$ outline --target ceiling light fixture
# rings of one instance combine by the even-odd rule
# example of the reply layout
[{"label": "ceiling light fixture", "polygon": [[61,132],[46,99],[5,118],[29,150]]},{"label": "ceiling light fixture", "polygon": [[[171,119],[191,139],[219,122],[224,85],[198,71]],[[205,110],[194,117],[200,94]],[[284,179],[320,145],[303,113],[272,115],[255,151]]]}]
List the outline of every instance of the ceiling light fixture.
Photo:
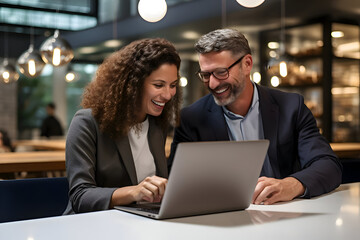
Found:
[{"label": "ceiling light fixture", "polygon": [[344,37],[344,32],[340,31],[332,31],[331,34],[332,37],[335,38],[340,38]]},{"label": "ceiling light fixture", "polygon": [[182,87],[186,87],[188,83],[188,81],[186,77],[181,77],[180,80],[180,86]]},{"label": "ceiling light fixture", "polygon": [[262,4],[265,0],[236,0],[239,4],[245,7],[250,8],[254,8]]},{"label": "ceiling light fixture", "polygon": [[9,62],[7,58],[5,58],[0,66],[0,78],[2,81],[3,82],[7,84],[8,83],[15,82],[18,80],[19,76],[14,65],[13,64]]},{"label": "ceiling light fixture", "polygon": [[108,40],[103,43],[104,46],[110,48],[117,48],[121,46],[122,44],[122,42],[121,41],[116,39],[111,39],[113,40]]},{"label": "ceiling light fixture", "polygon": [[0,80],[5,83],[7,84],[12,82],[16,82],[18,80],[19,76],[14,65],[8,60],[8,40],[7,31],[5,31],[4,34],[4,57],[3,61],[0,65]]},{"label": "ceiling light fixture", "polygon": [[31,43],[28,50],[23,53],[19,58],[17,62],[17,64],[21,73],[26,76],[30,78],[33,78],[39,76],[42,72],[43,69],[45,65],[45,63],[43,60],[39,51],[34,49],[33,45]]},{"label": "ceiling light fixture", "polygon": [[285,45],[286,42],[285,37],[285,0],[281,0],[281,29],[280,34],[281,34],[280,38],[280,43],[279,47],[280,53],[280,57],[279,70],[280,74],[282,77],[286,77],[288,73],[287,68],[287,62],[285,58],[285,54],[286,50]]},{"label": "ceiling light fixture", "polygon": [[30,44],[29,49],[22,54],[17,61],[17,64],[21,73],[27,77],[32,78],[39,76],[42,72],[43,69],[45,65],[45,63],[42,59],[41,55],[39,51],[34,49],[33,38],[33,28],[31,28],[30,40]]},{"label": "ceiling light fixture", "polygon": [[54,31],[54,35],[43,42],[40,48],[41,55],[44,62],[49,63],[56,67],[59,66],[65,65],[71,61],[74,57],[73,51],[69,43],[64,39],[59,36],[60,34],[58,29]]},{"label": "ceiling light fixture", "polygon": [[269,70],[272,70],[272,74],[280,74],[281,77],[285,78],[288,74],[288,66],[289,59],[286,58],[286,50],[285,43],[286,45],[285,33],[285,0],[281,0],[281,7],[280,28],[280,42],[278,47],[279,53],[276,57],[275,59],[271,59],[269,62]]},{"label": "ceiling light fixture", "polygon": [[145,20],[149,22],[157,22],[161,20],[166,14],[167,10],[167,5],[165,0],[140,0],[138,4],[138,11],[141,17]]},{"label": "ceiling light fixture", "polygon": [[86,46],[88,47],[82,47],[77,49],[77,53],[82,54],[92,54],[97,52],[99,50],[95,47],[91,46]]}]

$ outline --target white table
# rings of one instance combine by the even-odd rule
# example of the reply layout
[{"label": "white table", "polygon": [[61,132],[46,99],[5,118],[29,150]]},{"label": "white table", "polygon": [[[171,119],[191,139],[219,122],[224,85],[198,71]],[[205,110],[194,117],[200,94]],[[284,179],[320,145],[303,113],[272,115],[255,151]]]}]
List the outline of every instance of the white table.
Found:
[{"label": "white table", "polygon": [[88,240],[125,239],[154,239],[158,240],[165,239],[259,239],[263,240],[274,239],[299,239],[303,240],[318,239],[360,239],[360,182],[341,186],[332,193],[308,200],[304,199],[269,206],[257,205],[252,205],[245,211],[232,212],[166,220],[154,220],[114,210],[82,214],[0,224],[0,240],[61,240],[84,239]]}]

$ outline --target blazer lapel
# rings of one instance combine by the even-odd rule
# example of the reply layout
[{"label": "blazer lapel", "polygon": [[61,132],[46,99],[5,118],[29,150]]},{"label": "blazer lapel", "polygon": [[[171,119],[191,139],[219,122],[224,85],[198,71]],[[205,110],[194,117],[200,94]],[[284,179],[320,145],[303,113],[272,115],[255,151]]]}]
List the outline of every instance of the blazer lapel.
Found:
[{"label": "blazer lapel", "polygon": [[149,124],[148,141],[150,150],[154,158],[155,163],[156,167],[156,175],[162,177],[167,178],[168,176],[167,161],[165,155],[165,140],[166,142],[165,136],[166,136],[162,129],[155,123],[155,119],[149,116]]},{"label": "blazer lapel", "polygon": [[268,154],[269,158],[275,177],[279,178],[281,177],[279,167],[277,156],[277,132],[279,121],[279,112],[278,105],[272,102],[271,96],[269,94],[266,90],[260,86],[256,85],[258,89],[259,93],[259,97],[260,109],[262,120],[264,134],[264,138],[270,140],[270,146],[269,144]]},{"label": "blazer lapel", "polygon": [[128,137],[126,136],[121,136],[115,141],[122,160],[129,175],[132,183],[133,185],[137,185],[138,184],[137,180],[137,176],[134,162]]}]

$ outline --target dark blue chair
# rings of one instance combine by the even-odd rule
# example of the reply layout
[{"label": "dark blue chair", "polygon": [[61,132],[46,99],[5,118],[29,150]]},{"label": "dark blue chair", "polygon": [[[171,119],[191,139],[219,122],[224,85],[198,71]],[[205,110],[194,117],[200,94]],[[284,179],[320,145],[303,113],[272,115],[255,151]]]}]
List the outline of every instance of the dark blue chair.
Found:
[{"label": "dark blue chair", "polygon": [[341,161],[343,168],[342,183],[349,183],[356,182],[360,182],[360,158],[342,158]]},{"label": "dark blue chair", "polygon": [[58,178],[38,178],[28,179],[6,180],[0,181],[0,223],[13,221],[24,220],[54,216],[58,216],[62,214],[66,207],[68,202],[68,182],[66,177],[60,177]]}]

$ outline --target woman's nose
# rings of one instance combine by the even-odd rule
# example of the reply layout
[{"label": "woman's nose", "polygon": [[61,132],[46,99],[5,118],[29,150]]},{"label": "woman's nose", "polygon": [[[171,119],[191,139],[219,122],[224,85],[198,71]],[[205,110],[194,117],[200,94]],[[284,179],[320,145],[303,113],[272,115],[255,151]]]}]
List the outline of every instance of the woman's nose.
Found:
[{"label": "woman's nose", "polygon": [[173,94],[172,95],[171,88],[170,90],[167,86],[166,89],[165,87],[162,93],[162,97],[163,99],[168,101],[172,98]]}]

